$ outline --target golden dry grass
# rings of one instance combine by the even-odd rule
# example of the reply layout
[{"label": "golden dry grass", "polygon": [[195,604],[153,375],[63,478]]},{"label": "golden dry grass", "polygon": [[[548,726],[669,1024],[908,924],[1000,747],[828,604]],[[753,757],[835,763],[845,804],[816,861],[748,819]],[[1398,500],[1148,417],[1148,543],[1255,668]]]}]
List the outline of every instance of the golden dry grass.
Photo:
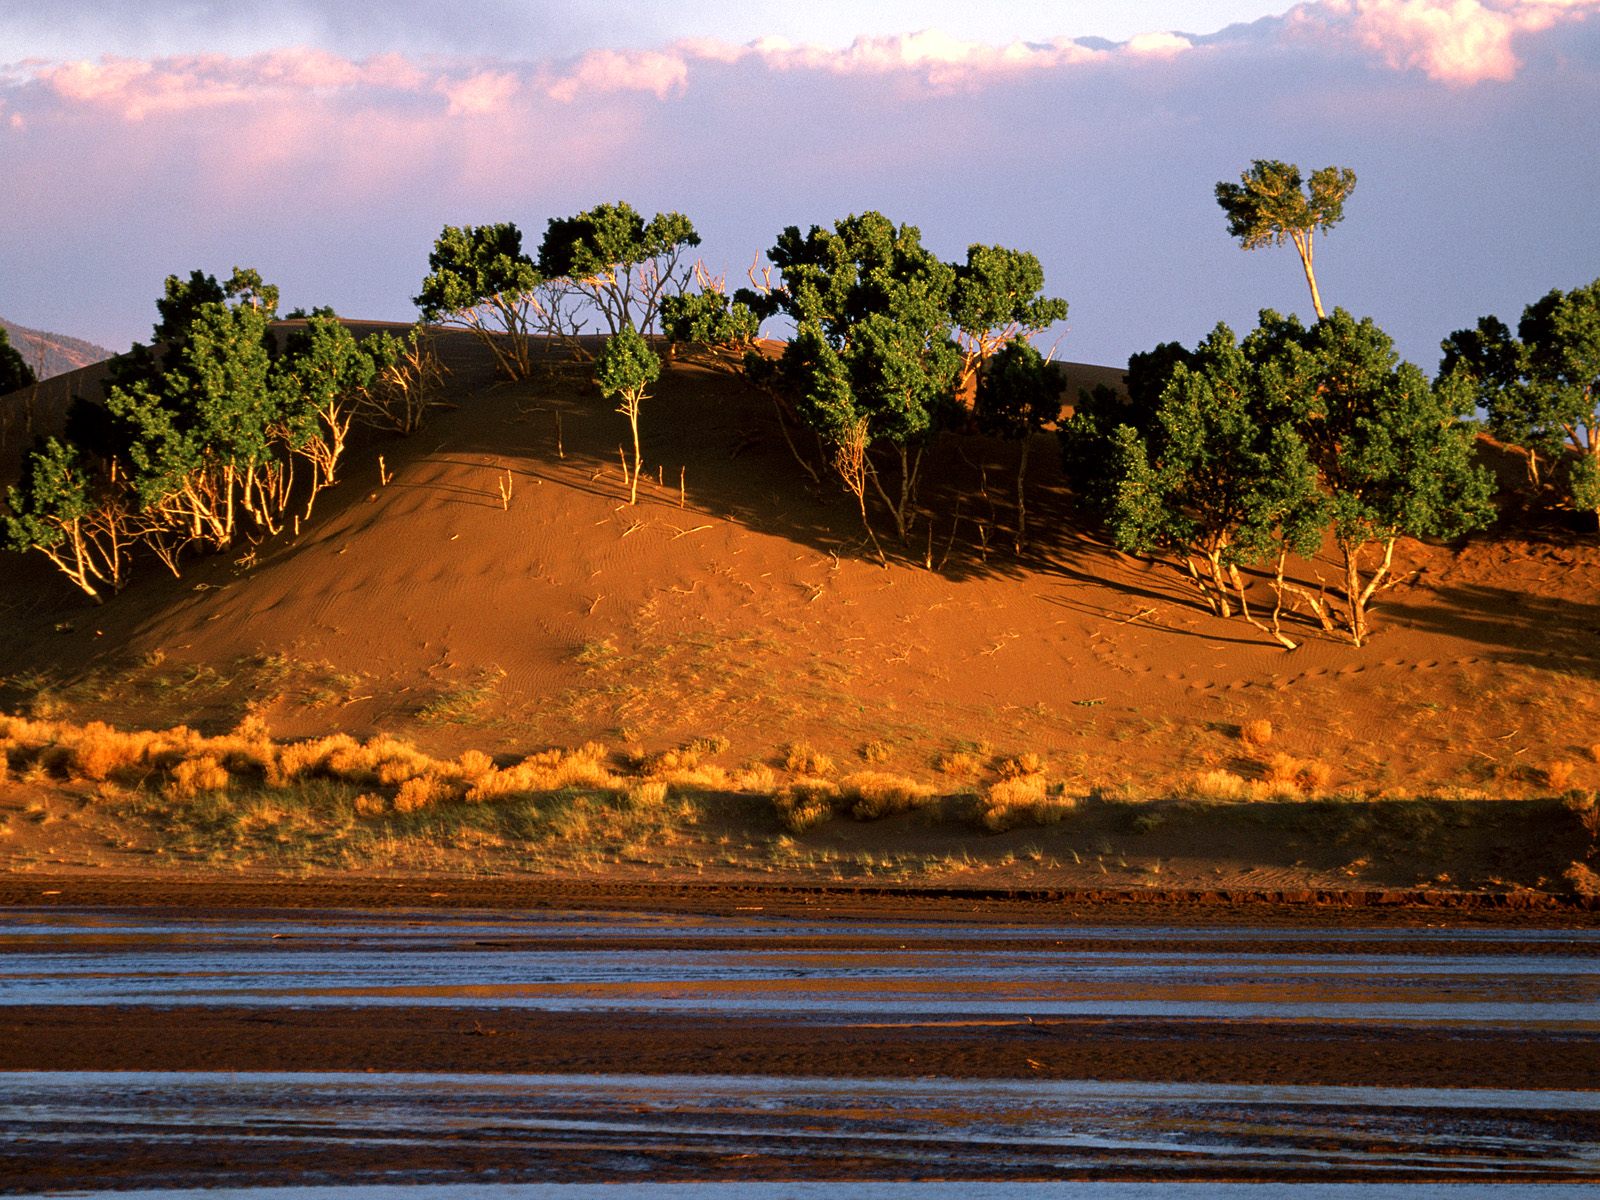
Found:
[{"label": "golden dry grass", "polygon": [[850,813],[856,820],[875,820],[923,807],[936,798],[933,789],[907,777],[880,771],[863,771],[853,773],[840,781],[841,798],[850,804]]},{"label": "golden dry grass", "polygon": [[1004,774],[986,787],[978,802],[977,819],[982,826],[990,831],[1000,832],[1024,826],[1040,826],[1058,823],[1077,806],[1077,798],[1066,794],[1059,785],[1052,787],[1042,772]]},{"label": "golden dry grass", "polygon": [[1570,788],[1577,771],[1577,765],[1571,761],[1559,760],[1546,764],[1539,773],[1542,783],[1554,792],[1563,792]]},{"label": "golden dry grass", "polygon": [[1270,744],[1274,736],[1274,730],[1270,720],[1263,718],[1246,721],[1240,728],[1239,737],[1245,746],[1253,750],[1258,750]]},{"label": "golden dry grass", "polygon": [[826,778],[803,776],[791,781],[773,796],[773,806],[780,823],[791,834],[803,833],[832,819],[840,796],[839,786]]},{"label": "golden dry grass", "polygon": [[793,774],[817,777],[830,775],[834,769],[834,760],[828,755],[803,742],[789,744],[784,750],[784,768]]}]

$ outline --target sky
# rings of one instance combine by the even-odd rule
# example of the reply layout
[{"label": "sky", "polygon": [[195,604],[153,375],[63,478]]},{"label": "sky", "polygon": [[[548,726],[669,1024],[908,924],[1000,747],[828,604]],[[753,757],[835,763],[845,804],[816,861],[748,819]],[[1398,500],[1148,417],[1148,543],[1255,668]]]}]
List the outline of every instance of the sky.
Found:
[{"label": "sky", "polygon": [[1317,240],[1317,277],[1325,302],[1377,320],[1407,357],[1433,370],[1440,338],[1490,312],[1511,319],[1546,291],[1590,283],[1600,268],[1600,0],[1264,0],[975,3],[553,0],[0,0],[0,316],[121,349],[148,336],[165,276],[251,265],[282,288],[285,308],[329,304],[348,316],[410,320],[432,242],[444,225],[515,221],[535,247],[547,221],[609,200],[688,214],[702,235],[705,263],[734,286],[786,225],[824,225],[869,208],[920,228],[925,244],[954,261],[975,241],[1034,251],[1071,312],[1043,343],[1067,359],[1115,364],[1164,340],[1193,344],[1221,320],[1244,331],[1264,307],[1310,315],[1309,297],[1292,248],[1243,251],[1229,236],[1213,190],[1261,158],[1353,168],[1359,178],[1341,224]]}]

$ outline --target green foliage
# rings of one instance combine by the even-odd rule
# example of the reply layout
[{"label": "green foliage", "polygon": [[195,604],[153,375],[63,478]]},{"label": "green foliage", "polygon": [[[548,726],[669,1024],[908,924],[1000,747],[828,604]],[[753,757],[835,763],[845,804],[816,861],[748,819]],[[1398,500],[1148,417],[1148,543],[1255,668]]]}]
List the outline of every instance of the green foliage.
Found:
[{"label": "green foliage", "polygon": [[226,286],[201,272],[167,279],[158,307],[157,345],[139,346],[118,361],[107,384],[103,406],[80,400],[69,410],[65,439],[40,443],[26,459],[21,483],[9,491],[4,530],[10,547],[42,552],[88,594],[98,599],[97,581],[121,587],[130,547],[143,544],[177,574],[180,555],[191,545],[220,550],[243,532],[271,535],[283,527],[292,498],[304,499],[307,518],[319,492],[333,483],[355,415],[416,344],[382,334],[361,342],[328,310],[320,309],[279,345],[272,327],[278,292],[253,271],[236,268]]},{"label": "green foliage", "polygon": [[[307,461],[311,468],[310,494],[304,516],[309,519],[318,492],[336,482],[337,468],[358,409],[368,399],[380,371],[393,365],[401,344],[390,336],[360,342],[329,309],[309,318],[305,328],[288,337],[282,358],[274,366],[273,388],[280,410],[270,432],[291,453]],[[272,497],[286,505],[288,496]]]},{"label": "green foliage", "polygon": [[1109,507],[1116,490],[1113,458],[1105,453],[1118,426],[1128,425],[1142,438],[1154,432],[1161,396],[1178,365],[1193,365],[1196,356],[1177,342],[1171,342],[1131,355],[1123,378],[1126,393],[1101,385],[1080,392],[1071,417],[1059,425],[1058,432],[1063,468],[1072,481],[1080,505],[1104,519],[1109,519]]},{"label": "green foliage", "polygon": [[491,350],[500,369],[511,379],[526,378],[531,368],[530,338],[540,311],[534,294],[544,279],[522,247],[522,234],[515,224],[504,223],[482,226],[444,227],[429,256],[429,271],[415,300],[424,320],[469,329]]},{"label": "green foliage", "polygon": [[628,418],[632,434],[634,453],[630,482],[630,503],[636,503],[638,483],[642,463],[638,423],[640,408],[648,386],[660,376],[660,361],[643,336],[631,326],[625,326],[607,339],[596,364],[596,381],[604,398],[618,400],[618,411]]},{"label": "green foliage", "polygon": [[6,331],[0,327],[0,394],[4,394],[37,383],[36,375],[20,354],[10,343]]},{"label": "green foliage", "polygon": [[122,500],[112,480],[94,479],[75,448],[53,437],[37,443],[24,458],[19,484],[6,490],[7,511],[0,518],[8,548],[19,553],[39,551],[97,604],[102,598],[98,585],[117,590],[123,585],[127,536],[123,528]]},{"label": "green foliage", "polygon": [[955,282],[949,311],[967,352],[967,366],[970,374],[1000,349],[1018,338],[1029,336],[1066,317],[1068,305],[1064,299],[1043,297],[1044,272],[1035,254],[1003,247],[974,244],[968,247],[966,262],[955,267]]},{"label": "green foliage", "polygon": [[35,446],[26,457],[20,483],[7,489],[8,512],[3,518],[8,549],[21,553],[33,548],[52,549],[59,546],[65,536],[64,529],[87,515],[90,508],[88,486],[78,457],[71,447],[52,437]]},{"label": "green foliage", "polygon": [[1320,228],[1326,230],[1343,219],[1343,204],[1357,183],[1355,173],[1347,168],[1326,167],[1313,173],[1306,190],[1298,166],[1274,160],[1255,160],[1237,184],[1218,182],[1215,195],[1227,218],[1229,233],[1247,249],[1279,244]]},{"label": "green foliage", "polygon": [[1331,166],[1315,171],[1305,186],[1298,166],[1275,160],[1255,160],[1237,184],[1218,182],[1214,193],[1227,218],[1228,232],[1247,250],[1291,241],[1300,256],[1318,319],[1325,317],[1313,270],[1314,234],[1319,228],[1325,232],[1343,219],[1343,205],[1357,183],[1353,170]]},{"label": "green foliage", "polygon": [[630,326],[607,338],[596,365],[596,382],[606,399],[625,399],[632,394],[640,394],[659,377],[661,366],[659,359],[643,336]]},{"label": "green foliage", "polygon": [[567,280],[580,289],[592,303],[610,333],[616,334],[626,327],[643,333],[655,326],[665,296],[685,290],[691,272],[679,270],[682,254],[701,243],[689,218],[678,212],[658,213],[647,222],[626,202],[600,205],[571,217],[550,219],[539,252],[539,269],[549,278]]},{"label": "green foliage", "polygon": [[760,323],[760,316],[743,300],[730,298],[717,289],[706,289],[699,292],[665,296],[661,304],[661,325],[670,343],[701,345],[719,349],[742,349],[756,338]]},{"label": "green foliage", "polygon": [[[1276,585],[1280,606],[1285,588],[1300,595],[1330,630],[1335,623],[1325,598],[1283,580],[1283,556],[1313,554],[1329,529],[1344,559],[1343,624],[1357,645],[1368,636],[1368,602],[1390,579],[1395,545],[1402,536],[1452,538],[1486,524],[1491,517],[1488,473],[1473,463],[1469,389],[1458,382],[1435,389],[1417,367],[1399,362],[1391,341],[1373,322],[1338,311],[1310,328],[1268,310],[1242,346],[1222,325],[1190,355],[1165,346],[1147,361],[1152,377],[1168,374],[1153,410],[1143,380],[1140,401],[1126,407],[1142,423],[1122,422],[1098,443],[1112,488],[1105,507],[1117,545],[1136,552],[1170,551],[1178,555],[1218,613],[1230,614],[1229,584],[1249,618],[1238,567],[1278,559]],[[1108,407],[1078,427],[1085,456]],[[1271,630],[1284,644],[1275,614]]]},{"label": "green foliage", "polygon": [[1123,423],[1112,433],[1110,463],[1116,483],[1110,510],[1110,527],[1118,547],[1134,552],[1175,551],[1215,610],[1226,617],[1232,613],[1231,589],[1244,602],[1237,567],[1258,564],[1288,552],[1312,553],[1320,539],[1324,510],[1306,447],[1296,428],[1303,396],[1274,387],[1279,374],[1258,343],[1239,346],[1227,325],[1219,325],[1186,363],[1177,362],[1155,405],[1147,432]]},{"label": "green foliage", "polygon": [[1557,477],[1577,510],[1600,512],[1600,493],[1593,482],[1600,473],[1600,279],[1567,293],[1555,289],[1525,308],[1515,337],[1498,317],[1482,317],[1474,329],[1457,331],[1444,340],[1440,379],[1459,375],[1488,414],[1488,427],[1497,438],[1523,447],[1528,452],[1530,473],[1537,484],[1541,457],[1558,465]]},{"label": "green foliage", "polygon": [[1008,342],[991,360],[978,381],[975,410],[979,427],[984,433],[1014,440],[1025,439],[1059,418],[1063,386],[1062,379],[1035,347],[1025,340]]},{"label": "green foliage", "polygon": [[[806,235],[788,226],[769,255],[784,280],[773,296],[798,327],[781,360],[779,374],[797,394],[800,417],[844,453],[835,464],[865,513],[865,489],[869,481],[888,501],[902,539],[908,531],[907,512],[915,488],[921,444],[935,429],[951,401],[962,358],[951,340],[950,307],[956,272],[923,247],[916,227],[895,225],[878,212],[841,219],[831,232],[814,225]],[[901,457],[899,501],[890,500],[866,451],[880,442],[890,444]]]},{"label": "green foliage", "polygon": [[522,251],[522,234],[515,224],[501,223],[482,226],[444,227],[429,256],[429,274],[425,277],[420,294],[414,300],[426,321],[448,320],[500,297],[514,298],[531,292],[541,280],[533,261]]},{"label": "green foliage", "polygon": [[1333,531],[1341,546],[1352,548],[1407,536],[1451,539],[1487,524],[1492,517],[1489,474],[1473,462],[1474,429],[1462,419],[1470,414],[1471,392],[1448,382],[1434,389],[1419,368],[1399,360],[1391,339],[1369,319],[1358,321],[1341,309],[1305,333],[1302,342],[1313,357],[1315,372],[1305,381],[1312,386],[1307,438],[1331,503]]},{"label": "green foliage", "polygon": [[112,386],[105,407],[128,430],[127,456],[133,468],[132,483],[145,509],[172,506],[186,514],[192,536],[219,548],[230,544],[235,532],[235,486],[268,459],[268,428],[278,414],[278,395],[270,384],[271,362],[267,345],[269,319],[262,309],[206,301],[185,314],[188,324],[163,357],[160,373],[129,386]]}]

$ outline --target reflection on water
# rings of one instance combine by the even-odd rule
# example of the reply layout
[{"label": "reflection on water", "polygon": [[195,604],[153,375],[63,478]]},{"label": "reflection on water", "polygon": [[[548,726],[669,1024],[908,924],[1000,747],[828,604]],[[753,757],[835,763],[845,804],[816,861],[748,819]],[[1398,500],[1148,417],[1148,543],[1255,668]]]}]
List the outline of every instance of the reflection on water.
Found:
[{"label": "reflection on water", "polygon": [[285,1161],[313,1163],[336,1153],[354,1179],[369,1178],[400,1147],[444,1180],[456,1173],[429,1154],[437,1148],[472,1172],[473,1152],[487,1148],[503,1174],[539,1174],[541,1158],[563,1164],[554,1174],[625,1161],[639,1178],[720,1172],[740,1157],[780,1166],[781,1174],[815,1175],[848,1160],[867,1177],[1056,1177],[1079,1170],[1179,1176],[1234,1171],[1257,1177],[1315,1169],[1366,1178],[1400,1177],[1592,1179],[1600,1174],[1600,1148],[1594,1138],[1600,1093],[1058,1081],[856,1080],[738,1077],[130,1072],[0,1074],[0,1121],[13,1137],[65,1156],[97,1156],[122,1141],[181,1162],[183,1149],[227,1144],[229,1163],[205,1168],[220,1183],[274,1178]]},{"label": "reflection on water", "polygon": [[[1600,1030],[1600,933],[1552,930],[1516,941],[1517,954],[1505,954],[1505,931],[1353,930],[1315,933],[1320,952],[1305,952],[1306,934],[1292,930],[1028,929],[983,933],[984,948],[930,949],[952,931],[945,926],[791,922],[685,921],[634,915],[445,919],[291,916],[161,924],[141,915],[21,913],[0,931],[0,1005],[162,1004],[488,1006],[551,1010],[699,1011],[821,1015],[1043,1017],[1094,1016],[1484,1023]],[[1428,953],[1387,951],[1403,933],[1407,948]]]}]

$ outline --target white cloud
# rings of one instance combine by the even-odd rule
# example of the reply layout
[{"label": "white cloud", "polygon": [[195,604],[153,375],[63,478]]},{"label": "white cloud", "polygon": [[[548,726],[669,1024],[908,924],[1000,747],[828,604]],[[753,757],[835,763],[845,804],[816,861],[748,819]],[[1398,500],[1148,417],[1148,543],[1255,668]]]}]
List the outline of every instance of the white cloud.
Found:
[{"label": "white cloud", "polygon": [[1458,85],[1510,80],[1521,66],[1514,47],[1518,35],[1546,30],[1563,19],[1582,19],[1600,9],[1600,0],[1324,0],[1299,7],[1286,18],[1291,31],[1320,40],[1329,37],[1347,39],[1395,70],[1419,70],[1433,80]]},{"label": "white cloud", "polygon": [[1158,32],[1136,35],[1122,47],[1127,53],[1153,57],[1169,58],[1194,48],[1193,43],[1187,38],[1179,34]]}]

